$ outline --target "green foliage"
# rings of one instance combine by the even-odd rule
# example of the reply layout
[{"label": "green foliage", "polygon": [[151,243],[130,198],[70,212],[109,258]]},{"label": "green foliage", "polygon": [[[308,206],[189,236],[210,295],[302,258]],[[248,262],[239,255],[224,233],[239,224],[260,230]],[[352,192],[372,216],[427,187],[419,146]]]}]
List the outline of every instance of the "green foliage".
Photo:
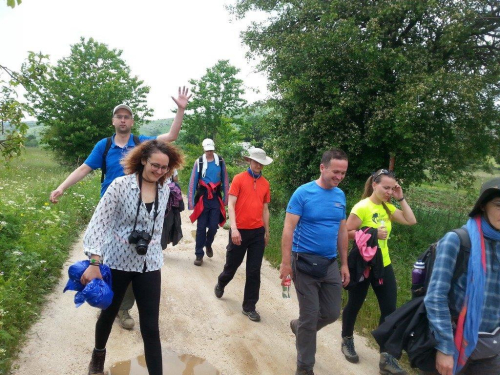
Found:
[{"label": "green foliage", "polygon": [[219,60],[215,66],[208,68],[205,75],[198,80],[192,79],[190,81],[193,98],[189,105],[190,114],[185,114],[183,125],[182,144],[201,145],[203,138],[210,138],[214,140],[219,152],[221,147],[235,142],[239,137],[237,132],[233,125],[238,123],[238,119],[246,102],[241,96],[244,92],[242,80],[235,78],[240,70],[229,64],[229,60]]},{"label": "green foliage", "polygon": [[168,133],[173,122],[173,117],[168,119],[161,119],[148,122],[141,126],[141,134],[149,136],[159,136],[157,135]]},{"label": "green foliage", "polygon": [[12,160],[10,169],[0,164],[0,255],[0,332],[0,375],[9,373],[11,362],[15,357],[24,336],[33,322],[37,319],[46,294],[53,289],[61,275],[61,269],[67,258],[69,250],[89,220],[99,199],[99,173],[95,174],[79,183],[66,192],[57,205],[48,204],[48,197],[51,190],[67,176],[68,171],[60,168],[47,151],[28,147],[25,160],[18,158]]},{"label": "green foliage", "polygon": [[239,129],[242,141],[248,142],[255,147],[262,148],[264,147],[264,141],[270,137],[267,120],[267,114],[269,113],[269,109],[264,102],[255,102],[245,108],[243,114],[240,124]]},{"label": "green foliage", "polygon": [[111,126],[112,108],[121,103],[126,103],[134,110],[136,130],[152,112],[147,106],[146,97],[150,89],[137,77],[130,76],[130,69],[121,57],[122,51],[113,49],[92,39],[81,38],[80,43],[71,46],[71,56],[60,59],[54,67],[47,60],[47,56],[31,52],[28,57],[28,61],[23,64],[21,71],[22,84],[28,89],[26,96],[36,113],[38,122],[43,124],[47,127],[42,140],[55,154],[60,163],[73,166],[80,163],[86,158],[97,141],[110,135],[113,131]]},{"label": "green foliage", "polygon": [[7,6],[12,7],[10,8],[14,8],[16,6],[16,2],[18,6],[19,5],[22,3],[22,0],[7,0]]},{"label": "green foliage", "polygon": [[352,185],[357,185],[376,169],[389,166],[389,159],[394,158],[397,175],[411,185],[439,179],[470,185],[472,172],[497,150],[499,125],[500,29],[499,5],[488,0],[470,1],[434,1],[386,0],[374,2],[354,2],[347,0],[264,1],[250,0],[238,2],[231,10],[240,18],[253,9],[271,13],[269,20],[252,24],[243,35],[243,39],[250,49],[250,56],[261,59],[260,69],[268,75],[276,99],[268,102],[272,109],[268,121],[273,139],[269,144],[281,167],[276,175],[278,185],[287,186],[291,189],[316,177],[321,152],[333,146],[340,147],[350,155],[349,175]]},{"label": "green foliage", "polygon": [[8,83],[0,80],[0,155],[5,161],[9,161],[16,156],[20,156],[24,146],[26,133],[29,127],[22,121],[25,112],[30,113],[29,109],[26,104],[20,103],[17,99],[17,94],[14,88],[16,84],[14,81]]}]

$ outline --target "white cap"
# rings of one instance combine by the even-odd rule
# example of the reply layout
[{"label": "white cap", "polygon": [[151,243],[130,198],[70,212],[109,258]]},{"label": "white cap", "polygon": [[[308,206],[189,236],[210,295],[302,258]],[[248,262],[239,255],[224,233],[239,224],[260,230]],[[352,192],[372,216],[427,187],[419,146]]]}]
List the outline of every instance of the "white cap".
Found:
[{"label": "white cap", "polygon": [[213,140],[208,138],[207,138],[203,140],[202,144],[204,151],[211,151],[215,150],[215,145]]},{"label": "white cap", "polygon": [[120,104],[116,106],[113,111],[113,115],[120,109],[125,109],[130,112],[130,113],[132,117],[134,116],[133,113],[132,109],[127,105],[125,104]]}]

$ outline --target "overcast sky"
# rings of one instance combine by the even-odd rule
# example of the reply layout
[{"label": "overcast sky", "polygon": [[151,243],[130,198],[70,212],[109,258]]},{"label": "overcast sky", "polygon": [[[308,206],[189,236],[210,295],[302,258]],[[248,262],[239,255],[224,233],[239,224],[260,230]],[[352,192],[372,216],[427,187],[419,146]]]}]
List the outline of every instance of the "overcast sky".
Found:
[{"label": "overcast sky", "polygon": [[[243,79],[247,93],[244,97],[250,102],[265,98],[267,94],[265,76],[255,72],[255,62],[248,62],[245,57],[246,47],[242,46],[239,35],[246,27],[248,20],[237,21],[225,10],[224,4],[232,4],[231,0],[160,0],[148,1],[126,0],[25,0],[13,9],[6,6],[6,0],[0,0],[0,64],[18,72],[29,51],[40,52],[50,55],[50,62],[55,65],[58,59],[69,56],[70,45],[78,43],[81,37],[90,38],[105,44],[111,49],[123,49],[122,57],[131,69],[133,75],[139,76],[151,89],[148,99],[149,106],[154,109],[154,119],[173,117],[171,110],[176,107],[170,96],[176,95],[178,86],[187,85],[190,78],[198,79],[205,74],[206,69],[216,64],[218,60],[225,59],[241,70],[239,78]],[[261,93],[252,93],[250,88],[258,89]]]}]

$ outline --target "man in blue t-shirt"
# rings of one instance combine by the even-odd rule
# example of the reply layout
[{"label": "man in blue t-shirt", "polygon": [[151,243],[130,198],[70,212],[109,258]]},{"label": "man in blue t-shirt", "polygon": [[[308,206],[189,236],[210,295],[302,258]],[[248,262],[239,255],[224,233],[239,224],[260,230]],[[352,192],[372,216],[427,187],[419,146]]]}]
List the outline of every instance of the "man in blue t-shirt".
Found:
[{"label": "man in blue t-shirt", "polygon": [[[280,278],[284,281],[289,274],[292,278],[299,299],[299,319],[291,320],[290,327],[296,336],[297,358],[297,368],[296,375],[312,375],[315,359],[317,331],[337,320],[340,315],[342,286],[346,286],[350,279],[347,261],[348,243],[348,233],[346,227],[346,200],[343,191],[336,186],[344,179],[348,165],[347,155],[341,150],[332,149],[323,154],[320,166],[320,177],[316,180],[300,186],[293,194],[287,207],[282,238],[282,262],[280,268]],[[340,273],[337,261],[338,256],[341,261]],[[325,271],[310,271],[319,267]],[[301,265],[308,263],[312,266],[308,268]]]},{"label": "man in blue t-shirt", "polygon": [[[106,170],[105,177],[101,185],[101,198],[106,190],[113,180],[118,177],[124,176],[124,171],[120,161],[135,145],[134,138],[131,132],[134,123],[133,112],[129,106],[124,104],[120,104],[113,109],[112,124],[115,129],[115,133],[112,137],[111,145],[106,156]],[[91,153],[82,165],[75,169],[59,186],[56,190],[52,191],[49,198],[52,203],[57,203],[59,198],[64,192],[68,188],[80,181],[92,171],[103,167],[103,156],[106,148],[107,138],[104,138],[95,145]],[[149,136],[139,135],[139,141],[142,142],[147,140],[156,139],[166,142],[171,142],[177,139],[182,123],[184,114],[190,95],[188,96],[188,89],[184,87],[179,89],[178,98],[171,97],[178,106],[177,112],[169,132],[158,136]],[[135,323],[129,313],[134,303],[134,297],[131,285],[130,285],[123,300],[118,316],[120,325],[126,329],[132,329]]]}]

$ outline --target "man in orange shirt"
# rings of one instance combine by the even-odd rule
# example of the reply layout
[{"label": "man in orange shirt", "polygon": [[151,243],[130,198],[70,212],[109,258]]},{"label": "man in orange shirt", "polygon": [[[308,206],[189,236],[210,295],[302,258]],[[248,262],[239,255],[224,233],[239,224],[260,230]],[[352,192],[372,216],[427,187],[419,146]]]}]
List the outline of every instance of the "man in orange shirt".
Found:
[{"label": "man in orange shirt", "polygon": [[251,148],[249,152],[249,156],[244,158],[251,163],[248,169],[234,177],[229,192],[228,208],[231,226],[227,248],[226,263],[222,272],[219,276],[214,291],[217,298],[222,298],[226,286],[233,278],[245,255],[247,252],[246,273],[246,279],[242,311],[252,321],[260,322],[260,314],[254,309],[259,298],[260,282],[260,271],[265,248],[269,239],[269,213],[268,204],[270,200],[270,184],[262,175],[262,170],[265,165],[269,165],[272,161],[261,148]]}]

